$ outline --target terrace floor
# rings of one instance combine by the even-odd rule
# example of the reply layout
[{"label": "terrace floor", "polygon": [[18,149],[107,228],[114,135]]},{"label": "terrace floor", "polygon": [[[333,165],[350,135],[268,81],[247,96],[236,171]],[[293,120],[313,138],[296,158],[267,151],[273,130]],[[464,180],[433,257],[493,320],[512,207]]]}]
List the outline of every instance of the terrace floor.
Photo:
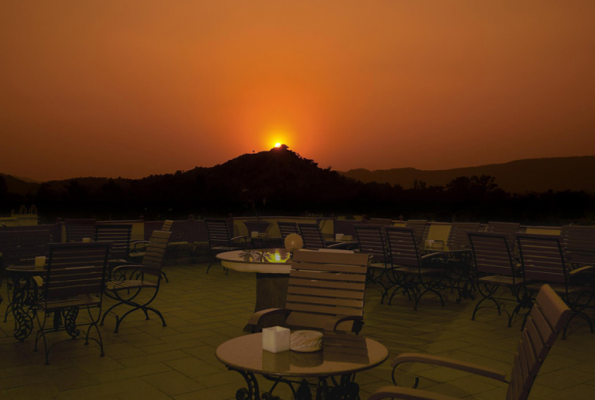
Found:
[{"label": "terrace floor", "polygon": [[[227,276],[216,266],[207,276],[205,264],[166,267],[170,283],[163,285],[156,304],[165,316],[168,326],[162,328],[157,319],[146,321],[139,315],[123,323],[118,334],[112,332],[116,320],[108,318],[102,330],[106,356],[100,358],[97,345],[84,346],[82,341],[67,341],[52,351],[49,366],[44,366],[43,352],[33,353],[33,337],[21,343],[12,338],[12,320],[0,324],[0,399],[158,399],[233,399],[237,389],[245,385],[239,373],[226,370],[215,356],[215,347],[228,339],[244,334],[242,328],[251,314],[255,297],[255,275],[231,271]],[[412,311],[412,304],[403,297],[397,297],[391,306],[379,304],[379,293],[372,288],[366,292],[365,325],[361,334],[374,338],[386,345],[390,352],[389,360],[377,368],[357,375],[356,381],[361,386],[361,399],[378,388],[390,384],[390,359],[401,352],[425,352],[479,363],[509,372],[519,336],[520,320],[515,321],[512,328],[506,328],[506,317],[490,311],[478,316],[476,321],[469,320],[475,302],[469,300],[457,303],[451,298],[443,308],[432,297],[422,301],[418,311]],[[558,340],[542,368],[532,392],[531,399],[595,399],[595,337],[581,321],[572,325],[567,341]],[[464,373],[431,366],[411,365],[409,370],[422,377],[420,387],[466,399],[505,399],[505,387],[498,382]],[[281,386],[275,393],[286,399],[290,398]],[[0,305],[3,316],[7,301]],[[405,381],[413,380],[404,372]]]}]

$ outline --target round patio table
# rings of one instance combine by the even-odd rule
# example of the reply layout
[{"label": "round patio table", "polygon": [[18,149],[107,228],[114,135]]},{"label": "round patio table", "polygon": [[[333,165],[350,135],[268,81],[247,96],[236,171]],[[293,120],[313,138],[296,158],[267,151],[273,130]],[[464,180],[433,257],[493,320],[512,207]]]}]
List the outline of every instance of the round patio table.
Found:
[{"label": "round patio table", "polygon": [[[311,399],[310,386],[316,386],[316,399],[329,398],[358,399],[359,387],[354,381],[355,373],[373,368],[386,360],[388,356],[388,350],[384,345],[372,339],[344,332],[324,332],[322,351],[307,353],[284,351],[277,354],[262,350],[262,333],[241,336],[224,342],[216,349],[216,356],[229,369],[239,372],[245,379],[247,387],[237,390],[236,398],[259,400],[261,396],[258,382],[253,374],[261,374],[265,379],[274,382],[272,389],[262,397],[271,398],[271,391],[280,383],[290,386],[296,400]],[[316,378],[317,384],[308,383],[307,378]]]},{"label": "round patio table", "polygon": [[284,249],[275,248],[273,249],[240,250],[221,253],[216,256],[220,261],[223,267],[241,272],[256,273],[256,301],[254,311],[258,311],[271,308],[281,308],[285,307],[288,277],[291,270],[291,266],[290,253]]}]

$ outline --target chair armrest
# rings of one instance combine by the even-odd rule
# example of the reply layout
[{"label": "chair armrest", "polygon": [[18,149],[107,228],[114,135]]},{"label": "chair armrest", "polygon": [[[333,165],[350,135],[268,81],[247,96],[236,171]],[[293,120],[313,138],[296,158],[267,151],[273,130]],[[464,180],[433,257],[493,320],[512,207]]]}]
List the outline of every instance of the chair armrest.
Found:
[{"label": "chair armrest", "polygon": [[115,267],[112,269],[112,273],[118,271],[116,270],[129,269],[140,269],[145,268],[145,269],[149,268],[141,264],[134,264],[130,263],[132,264],[125,264],[119,265]]},{"label": "chair armrest", "polygon": [[569,275],[572,276],[582,273],[591,272],[595,272],[595,266],[584,266],[586,267],[581,267],[573,270],[569,272]]},{"label": "chair armrest", "polygon": [[237,237],[233,237],[229,240],[233,241],[238,240],[242,239],[240,240],[246,241],[247,237],[245,236],[235,236]]},{"label": "chair armrest", "polygon": [[476,364],[453,359],[425,354],[415,353],[404,353],[397,356],[391,363],[394,369],[399,365],[406,362],[418,362],[436,365],[463,371],[486,377],[507,383],[506,374],[498,370],[486,367]]},{"label": "chair armrest", "polygon": [[151,242],[149,241],[143,240],[139,240],[134,242],[130,244],[132,244],[133,249],[138,249],[136,248],[140,246],[138,245],[143,245],[141,246],[146,247],[147,244]]},{"label": "chair armrest", "polygon": [[339,324],[343,322],[350,321],[354,321],[354,327],[353,332],[359,333],[364,323],[363,321],[363,317],[359,316],[338,316],[326,322],[324,330],[330,331],[334,331]]},{"label": "chair armrest", "polygon": [[438,393],[415,389],[392,386],[385,386],[387,387],[382,387],[374,392],[367,400],[394,399],[417,400],[457,400],[456,398]]},{"label": "chair armrest", "polygon": [[288,316],[291,312],[291,310],[283,308],[270,308],[272,309],[267,309],[259,311],[253,314],[248,321],[248,325],[252,326],[252,332],[254,333],[256,328],[259,326],[262,320],[269,316],[276,315],[283,315]]}]

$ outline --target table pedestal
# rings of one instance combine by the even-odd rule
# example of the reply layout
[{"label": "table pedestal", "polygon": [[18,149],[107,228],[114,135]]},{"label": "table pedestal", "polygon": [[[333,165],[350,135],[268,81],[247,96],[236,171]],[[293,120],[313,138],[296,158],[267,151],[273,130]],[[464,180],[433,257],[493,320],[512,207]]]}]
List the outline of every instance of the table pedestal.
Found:
[{"label": "table pedestal", "polygon": [[[254,311],[255,312],[272,308],[284,308],[286,303],[287,290],[288,286],[288,274],[283,274],[256,273],[256,301]],[[283,315],[274,315],[267,318],[267,325],[275,326],[276,325],[283,325],[285,320]],[[252,325],[248,324],[244,327],[244,331],[248,332],[252,332]]]}]

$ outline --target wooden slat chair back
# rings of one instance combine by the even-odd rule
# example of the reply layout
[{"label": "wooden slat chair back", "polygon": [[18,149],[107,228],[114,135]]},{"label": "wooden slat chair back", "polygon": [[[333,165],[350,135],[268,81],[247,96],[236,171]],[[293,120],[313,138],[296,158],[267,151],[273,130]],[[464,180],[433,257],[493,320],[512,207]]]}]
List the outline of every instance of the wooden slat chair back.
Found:
[{"label": "wooden slat chair back", "polygon": [[392,264],[394,266],[399,266],[418,267],[420,264],[420,256],[417,245],[417,241],[415,237],[415,231],[413,228],[393,227],[387,227],[385,230],[387,237]]},{"label": "wooden slat chair back", "polygon": [[489,221],[486,227],[486,233],[494,233],[506,235],[506,239],[511,252],[514,252],[516,245],[516,234],[519,233],[520,227],[520,223],[499,222]]},{"label": "wooden slat chair back", "polygon": [[334,234],[338,234],[350,235],[355,237],[356,233],[355,232],[355,227],[360,226],[365,223],[360,220],[334,220],[333,223]]},{"label": "wooden slat chair back", "polygon": [[287,236],[291,234],[299,234],[299,230],[297,226],[297,223],[293,222],[286,222],[278,221],[277,223],[279,228],[282,239],[284,241]]},{"label": "wooden slat chair back", "polygon": [[142,265],[149,268],[143,271],[144,273],[159,276],[164,263],[166,249],[172,232],[162,231],[154,231],[146,248],[145,254],[143,258]]},{"label": "wooden slat chair back", "polygon": [[481,223],[452,223],[451,227],[447,241],[447,246],[452,250],[470,248],[470,244],[468,234],[470,232],[476,232],[480,231],[481,227]]},{"label": "wooden slat chair back", "polygon": [[[48,347],[45,334],[58,331],[53,317],[49,317],[49,313],[64,313],[64,323],[61,329],[65,330],[73,338],[78,338],[81,324],[74,324],[81,308],[89,310],[84,316],[90,319],[85,337],[87,345],[90,339],[98,342],[103,356],[103,343],[97,326],[101,313],[102,294],[104,289],[107,261],[110,247],[110,243],[62,243],[49,245],[49,251],[48,264],[44,280],[41,299],[37,301],[37,305],[41,309],[34,311],[40,327],[36,337],[35,348],[36,350],[39,339],[43,339],[47,365],[49,361],[49,353],[57,343]],[[97,338],[90,338],[90,331],[93,326],[96,330]],[[95,315],[91,312],[91,308],[97,309]]]},{"label": "wooden slat chair back", "polygon": [[161,228],[161,231],[171,231],[173,226],[174,222],[173,220],[165,220]]},{"label": "wooden slat chair back", "polygon": [[563,226],[561,229],[561,239],[565,260],[569,263],[576,267],[587,265],[595,265],[595,226]]},{"label": "wooden slat chair back", "polygon": [[566,325],[571,315],[571,311],[567,306],[548,285],[544,285],[537,295],[535,304],[528,317],[518,345],[506,398],[508,400],[524,400],[528,398],[535,379],[546,357],[554,343],[559,333]]},{"label": "wooden slat chair back", "polygon": [[224,246],[233,247],[231,242],[232,236],[227,220],[223,219],[205,219],[206,226],[209,240],[211,247],[216,246]]},{"label": "wooden slat chair back", "polygon": [[33,265],[35,256],[40,256],[47,255],[48,247],[52,240],[52,237],[49,230],[13,231],[0,231],[0,251],[2,254],[2,263],[4,266],[17,265]]},{"label": "wooden slat chair back", "polygon": [[359,248],[361,252],[371,255],[373,263],[382,263],[386,264],[389,260],[384,230],[380,226],[374,225],[360,225],[355,227],[355,234],[358,241]]},{"label": "wooden slat chair back", "polygon": [[94,242],[110,242],[111,246],[110,259],[127,259],[130,252],[130,248],[132,225],[130,224],[96,224],[95,227]]},{"label": "wooden slat chair back", "polygon": [[414,230],[414,234],[416,241],[417,245],[424,243],[427,238],[429,230],[429,225],[427,220],[408,220],[405,224],[405,228],[411,228]]},{"label": "wooden slat chair back", "polygon": [[[329,320],[335,318],[343,316],[352,316],[363,317],[365,286],[369,256],[365,254],[352,254],[309,251],[298,251],[293,255],[292,268],[289,278],[286,305],[285,309],[292,310],[286,320],[289,326],[323,329]],[[336,329],[349,331],[359,324],[348,321],[338,325]]]},{"label": "wooden slat chair back", "polygon": [[64,223],[66,235],[66,242],[82,242],[82,238],[93,238],[95,233],[95,229],[96,219],[65,219]]},{"label": "wooden slat chair back", "polygon": [[524,276],[526,281],[538,281],[565,285],[569,282],[568,275],[568,271],[565,264],[561,244],[559,238],[551,235],[523,234],[518,234],[517,238],[523,269]]},{"label": "wooden slat chair back", "polygon": [[[393,381],[395,369],[401,364],[416,362],[449,368],[500,381],[508,384],[506,396],[506,400],[524,400],[528,399],[533,384],[544,361],[560,332],[567,323],[571,315],[571,311],[568,307],[549,285],[544,285],[540,290],[536,298],[536,302],[531,310],[521,336],[514,359],[510,380],[506,381],[506,374],[501,371],[491,368],[487,368],[481,365],[444,357],[425,354],[407,353],[400,354],[392,361],[393,371]],[[367,399],[370,400],[393,399],[428,400],[453,400],[453,397],[423,390],[392,386],[380,388]]]},{"label": "wooden slat chair back", "polygon": [[[474,320],[477,313],[485,300],[489,300],[495,304],[499,315],[501,311],[501,306],[504,301],[515,301],[517,305],[512,312],[505,311],[508,316],[508,326],[511,326],[513,317],[524,307],[530,305],[521,294],[519,289],[523,281],[516,267],[516,262],[509,247],[508,236],[504,234],[473,232],[468,234],[471,245],[475,269],[473,276],[475,276],[477,289],[482,297],[477,303],[470,319]],[[509,288],[513,298],[503,296],[497,292],[500,286]]]},{"label": "wooden slat chair back", "polygon": [[309,249],[318,249],[326,247],[326,244],[323,238],[319,228],[318,224],[299,223],[298,224],[299,231],[304,243],[304,248]]},{"label": "wooden slat chair back", "polygon": [[69,297],[85,295],[94,295],[101,296],[104,280],[104,271],[107,260],[110,243],[62,243],[50,245],[47,272],[44,280],[45,286],[44,295],[46,306],[56,301],[59,305],[64,298],[67,303]]},{"label": "wooden slat chair back", "polygon": [[475,267],[478,272],[486,274],[509,276],[513,278],[517,275],[514,260],[511,254],[507,235],[501,234],[474,232],[468,233],[473,254]]}]

